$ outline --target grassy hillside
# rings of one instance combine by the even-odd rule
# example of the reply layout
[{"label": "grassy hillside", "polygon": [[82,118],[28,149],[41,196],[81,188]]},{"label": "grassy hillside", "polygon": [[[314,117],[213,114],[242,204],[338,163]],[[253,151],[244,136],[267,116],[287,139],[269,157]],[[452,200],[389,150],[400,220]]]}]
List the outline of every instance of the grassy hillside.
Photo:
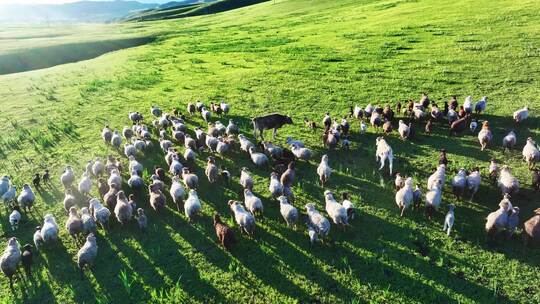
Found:
[{"label": "grassy hillside", "polygon": [[[151,44],[105,55],[93,60],[25,73],[0,76],[0,125],[3,131],[0,141],[0,174],[10,174],[18,186],[31,181],[33,173],[49,168],[53,174],[53,184],[39,194],[36,213],[24,217],[19,231],[10,231],[6,209],[1,211],[0,231],[4,237],[17,236],[22,244],[31,242],[33,230],[47,212],[53,213],[61,227],[60,243],[41,252],[36,259],[34,279],[10,291],[6,277],[0,277],[0,298],[6,303],[160,303],[207,302],[438,303],[540,303],[540,280],[538,276],[540,250],[523,247],[519,237],[487,246],[483,227],[486,215],[496,209],[501,195],[487,180],[487,166],[492,156],[511,166],[524,188],[511,201],[521,208],[522,220],[529,218],[540,200],[540,195],[530,190],[530,174],[519,154],[528,135],[540,140],[540,125],[537,115],[539,89],[540,51],[538,1],[360,1],[354,0],[332,1],[290,0],[264,3],[216,15],[146,23],[148,27],[169,30]],[[200,153],[195,169],[201,180],[200,194],[204,215],[191,224],[168,203],[167,211],[158,215],[149,208],[146,196],[137,201],[149,214],[149,233],[141,234],[134,223],[123,228],[115,222],[108,233],[99,230],[97,266],[80,281],[75,258],[78,248],[63,227],[66,217],[62,205],[63,194],[58,178],[66,164],[73,165],[79,177],[88,159],[118,152],[109,150],[99,138],[104,124],[120,129],[129,123],[126,112],[138,110],[149,116],[150,105],[157,104],[166,109],[177,107],[183,110],[188,102],[199,99],[204,101],[225,100],[233,107],[228,118],[238,121],[244,133],[251,135],[250,118],[263,113],[278,112],[291,115],[296,124],[282,129],[276,142],[283,145],[287,135],[302,140],[315,151],[314,162],[299,164],[297,182],[293,188],[298,208],[311,201],[324,213],[323,189],[317,185],[316,166],[322,154],[328,153],[334,172],[328,187],[338,193],[349,191],[358,207],[358,217],[346,232],[332,226],[331,242],[311,247],[303,225],[296,231],[286,227],[276,202],[268,197],[268,169],[255,169],[246,154],[237,152],[216,159],[235,174],[232,186],[210,186],[204,177],[206,152]],[[336,118],[347,114],[349,105],[370,103],[393,104],[398,100],[417,99],[424,90],[439,103],[456,93],[461,104],[467,95],[489,95],[488,111],[479,118],[489,120],[495,136],[492,147],[481,153],[475,134],[448,138],[448,127],[438,123],[432,136],[423,135],[423,124],[416,126],[417,140],[401,141],[395,132],[387,138],[395,153],[397,170],[413,178],[425,188],[427,178],[437,164],[438,149],[445,148],[451,161],[447,181],[459,167],[481,166],[484,179],[474,201],[455,201],[447,184],[440,212],[429,222],[422,212],[410,210],[402,220],[395,206],[392,177],[378,171],[374,159],[376,130],[370,128],[365,136],[358,134],[359,124],[354,121],[351,151],[328,151],[321,146],[319,132],[313,134],[302,125],[304,117],[319,121],[327,110]],[[250,167],[256,179],[255,193],[264,199],[265,213],[253,239],[242,236],[234,226],[239,243],[230,254],[216,245],[211,216],[217,211],[234,227],[228,212],[227,199],[242,199],[237,177],[242,166]],[[449,239],[441,229],[448,203],[457,204],[455,232]],[[519,151],[504,153],[499,145],[509,128],[517,129]],[[527,123],[516,128],[511,120],[511,112],[527,104],[534,110]],[[156,148],[141,158],[146,168],[145,179],[154,164],[164,164],[162,153]],[[188,127],[205,126],[199,116],[188,119]]]}]

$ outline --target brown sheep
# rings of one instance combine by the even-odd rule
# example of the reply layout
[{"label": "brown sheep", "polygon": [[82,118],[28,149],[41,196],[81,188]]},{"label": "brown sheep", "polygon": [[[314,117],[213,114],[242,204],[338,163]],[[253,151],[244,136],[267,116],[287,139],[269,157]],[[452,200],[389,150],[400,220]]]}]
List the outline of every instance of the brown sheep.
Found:
[{"label": "brown sheep", "polygon": [[118,186],[114,184],[113,183],[110,187],[109,191],[103,196],[103,199],[106,205],[109,210],[114,210],[117,200]]},{"label": "brown sheep", "polygon": [[290,162],[287,169],[282,175],[280,180],[282,185],[286,187],[290,187],[294,183],[295,175],[295,166],[294,162]]},{"label": "brown sheep", "polygon": [[450,129],[450,135],[457,135],[462,132],[468,127],[469,123],[469,117],[468,115],[453,122],[452,123]]},{"label": "brown sheep", "polygon": [[393,129],[391,121],[387,120],[383,125],[383,129],[384,133],[388,134],[392,132]]},{"label": "brown sheep", "polygon": [[101,198],[103,199],[104,196],[109,192],[110,188],[106,180],[102,178],[99,178],[98,183],[98,190]]},{"label": "brown sheep", "polygon": [[540,208],[539,208],[535,210],[534,209],[535,215],[528,220],[524,223],[524,240],[526,245],[530,243],[531,241],[537,243],[539,243],[540,239]]},{"label": "brown sheep", "polygon": [[164,207],[166,203],[166,199],[164,194],[162,192],[156,185],[157,184],[153,184],[149,186],[149,190],[150,204],[153,209],[157,212],[161,211]]},{"label": "brown sheep", "polygon": [[214,226],[217,238],[224,248],[228,251],[231,249],[233,244],[236,243],[236,240],[233,233],[232,229],[222,222],[222,221],[220,217],[217,213],[214,216]]}]

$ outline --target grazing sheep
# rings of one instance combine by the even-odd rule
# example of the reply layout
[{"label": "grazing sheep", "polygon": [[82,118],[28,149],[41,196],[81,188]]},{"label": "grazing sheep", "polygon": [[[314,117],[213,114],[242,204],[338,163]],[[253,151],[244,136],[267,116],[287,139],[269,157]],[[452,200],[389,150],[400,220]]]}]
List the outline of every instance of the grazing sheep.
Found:
[{"label": "grazing sheep", "polygon": [[102,138],[106,144],[110,144],[113,135],[112,131],[107,124],[103,129],[101,135]]},{"label": "grazing sheep", "polygon": [[373,112],[371,116],[370,117],[370,122],[371,126],[377,128],[382,126],[384,121],[382,116],[383,115],[377,112]]},{"label": "grazing sheep", "polygon": [[383,137],[378,137],[376,140],[376,147],[377,145],[376,154],[376,162],[380,160],[380,166],[379,170],[383,169],[386,161],[388,158],[389,166],[389,174],[392,175],[393,161],[393,153],[392,149]]},{"label": "grazing sheep", "polygon": [[468,189],[471,197],[470,200],[472,201],[474,196],[478,190],[481,183],[481,177],[480,172],[478,167],[475,167],[469,175],[467,176],[466,183]]},{"label": "grazing sheep", "polygon": [[122,138],[117,130],[115,130],[111,138],[111,144],[114,148],[119,149],[122,143]]},{"label": "grazing sheep", "polygon": [[22,251],[21,261],[24,269],[27,276],[31,276],[31,268],[33,264],[33,258],[32,245],[26,243],[23,247],[23,253]]},{"label": "grazing sheep", "polygon": [[530,171],[532,171],[532,185],[535,190],[540,190],[540,173],[538,168],[534,168]]},{"label": "grazing sheep", "polygon": [[31,209],[35,201],[36,197],[31,188],[28,184],[24,184],[22,189],[17,198],[17,200],[18,204],[22,207],[25,212],[28,211],[32,211],[29,209]]},{"label": "grazing sheep", "polygon": [[10,177],[4,175],[0,180],[0,197],[4,195],[9,189],[11,184]]},{"label": "grazing sheep", "polygon": [[90,233],[95,233],[95,232],[97,228],[96,223],[89,210],[88,207],[83,207],[81,210],[81,216],[83,231],[86,236]]},{"label": "grazing sheep", "polygon": [[481,151],[483,151],[492,139],[493,137],[491,130],[489,128],[489,122],[484,120],[482,128],[479,133],[478,135],[478,139],[481,145]]},{"label": "grazing sheep", "polygon": [[207,135],[205,139],[205,144],[211,152],[216,152],[217,148],[217,146],[219,142],[218,138],[215,137],[211,135]]},{"label": "grazing sheep", "polygon": [[481,100],[476,103],[475,108],[475,112],[476,114],[480,114],[484,111],[485,111],[487,103],[487,96],[483,96]]},{"label": "grazing sheep", "polygon": [[11,204],[15,200],[17,195],[16,191],[17,187],[14,185],[12,185],[2,196],[1,198],[3,202],[7,205]]},{"label": "grazing sheep", "polygon": [[129,186],[135,191],[141,190],[145,185],[144,181],[138,174],[135,170],[131,172],[131,175],[127,183],[128,183]]},{"label": "grazing sheep", "polygon": [[540,161],[540,152],[534,140],[530,137],[529,137],[522,151],[523,158],[527,163],[529,167],[530,168],[534,167],[535,163],[539,161]]},{"label": "grazing sheep", "polygon": [[286,222],[288,227],[295,227],[298,220],[299,216],[298,210],[292,205],[290,204],[285,196],[279,196],[278,200],[280,204],[280,212],[282,216]]},{"label": "grazing sheep", "polygon": [[490,161],[489,170],[489,175],[492,182],[493,183],[495,184],[498,179],[499,173],[499,168],[497,163],[495,159],[493,159]]},{"label": "grazing sheep", "polygon": [[400,135],[401,139],[404,139],[409,138],[410,133],[410,129],[408,125],[403,122],[403,120],[399,120],[399,123],[398,132]]},{"label": "grazing sheep", "polygon": [[248,189],[244,189],[244,204],[249,212],[250,212],[254,215],[262,215],[263,213],[263,205],[261,199],[257,197]]},{"label": "grazing sheep", "polygon": [[180,162],[179,157],[175,155],[173,158],[169,168],[169,173],[170,173],[174,176],[179,175],[182,173],[183,167],[182,163]]},{"label": "grazing sheep", "polygon": [[236,243],[236,238],[235,240],[234,234],[231,228],[226,225],[221,219],[217,212],[214,216],[214,226],[217,238],[221,244],[227,251],[231,250],[233,244]]},{"label": "grazing sheep", "polygon": [[486,220],[485,229],[488,234],[488,237],[492,238],[500,231],[506,228],[508,223],[508,213],[511,207],[507,200],[503,199],[499,204],[499,210],[492,212],[487,216]]},{"label": "grazing sheep", "polygon": [[134,134],[133,129],[127,126],[124,126],[122,131],[122,135],[127,139],[125,140],[130,140],[133,136]]},{"label": "grazing sheep", "polygon": [[394,183],[395,185],[395,191],[398,191],[404,186],[405,182],[405,178],[403,178],[399,172],[396,172],[395,177]]},{"label": "grazing sheep", "polygon": [[469,127],[470,130],[473,134],[478,126],[478,123],[476,119],[474,119],[470,122]]},{"label": "grazing sheep", "polygon": [[[326,217],[325,217],[315,209],[315,205],[313,203],[309,203],[305,205],[307,213],[309,226],[316,232],[316,235],[321,236],[321,240],[327,237],[330,231],[330,223]],[[310,238],[313,242],[313,238],[310,234]]]},{"label": "grazing sheep", "polygon": [[190,173],[189,169],[185,167],[182,171],[182,176],[185,186],[189,189],[197,189],[198,187],[198,178],[196,174]]},{"label": "grazing sheep", "polygon": [[241,170],[240,177],[240,183],[244,189],[247,189],[252,190],[254,185],[252,177],[247,168],[243,167]]},{"label": "grazing sheep", "polygon": [[372,104],[369,104],[365,107],[364,112],[366,115],[366,117],[370,117],[372,115],[374,108]]},{"label": "grazing sheep", "polygon": [[383,128],[383,132],[386,134],[390,134],[391,133],[393,129],[392,122],[387,120],[386,120],[383,125],[382,128]]},{"label": "grazing sheep", "polygon": [[77,235],[78,235],[83,232],[83,223],[81,218],[79,217],[78,212],[76,207],[71,207],[69,211],[69,215],[67,220],[66,221],[65,225],[66,229],[71,236],[77,241]]},{"label": "grazing sheep", "polygon": [[53,215],[51,214],[46,214],[44,217],[44,223],[40,231],[43,242],[46,243],[52,242],[57,240],[59,231],[58,226]]},{"label": "grazing sheep", "polygon": [[220,102],[220,105],[219,105],[224,114],[228,114],[230,110],[230,106],[226,103],[222,102]]},{"label": "grazing sheep", "polygon": [[166,171],[162,168],[158,166],[154,166],[154,174],[158,176],[158,178],[162,181],[164,181],[166,176]]},{"label": "grazing sheep", "polygon": [[119,191],[117,194],[117,201],[114,210],[115,215],[118,221],[119,222],[123,225],[127,224],[132,218],[133,212],[133,210],[131,205],[128,201],[124,191]]},{"label": "grazing sheep", "polygon": [[516,144],[517,139],[514,131],[510,131],[503,139],[502,145],[505,151],[508,150],[512,149]]},{"label": "grazing sheep", "polygon": [[173,145],[172,141],[165,139],[161,138],[159,139],[160,147],[165,154],[169,149],[169,148],[173,147]]},{"label": "grazing sheep", "polygon": [[325,127],[325,130],[329,130],[332,124],[332,120],[329,113],[325,113],[325,117],[324,115],[322,122]]},{"label": "grazing sheep", "polygon": [[108,185],[107,181],[102,178],[99,178],[98,181],[98,191],[100,195],[101,198],[103,198],[106,193],[110,190],[110,186]]},{"label": "grazing sheep", "polygon": [[509,240],[514,234],[517,227],[519,223],[519,214],[520,210],[517,206],[510,209],[510,210],[508,218],[507,227],[507,231],[508,235],[507,236]]},{"label": "grazing sheep", "polygon": [[96,238],[92,232],[86,237],[86,241],[78,252],[77,257],[77,263],[80,270],[81,276],[82,280],[84,276],[84,267],[87,266],[90,268],[92,268],[95,262],[96,256],[97,258],[98,247],[96,242]]},{"label": "grazing sheep", "polygon": [[359,120],[363,118],[364,114],[364,110],[360,107],[357,105],[355,105],[353,112],[353,117]]},{"label": "grazing sheep", "polygon": [[231,118],[226,128],[226,134],[229,135],[237,135],[239,132],[239,128],[234,122]]},{"label": "grazing sheep", "polygon": [[149,186],[149,199],[151,207],[157,212],[160,212],[165,206],[166,202],[166,198],[165,196],[156,184],[153,184]]},{"label": "grazing sheep", "polygon": [[452,204],[451,204],[447,207],[449,207],[449,210],[445,217],[443,229],[447,234],[447,236],[450,236],[451,230],[454,224],[455,218],[454,212],[455,206]]},{"label": "grazing sheep", "polygon": [[44,242],[44,241],[41,235],[41,226],[37,226],[35,229],[33,237],[34,244],[37,250],[39,250],[39,248],[43,246]]},{"label": "grazing sheep", "polygon": [[90,193],[92,186],[92,181],[91,181],[89,173],[85,172],[82,175],[80,182],[79,180],[78,189],[79,193],[83,195],[84,196],[88,195]]},{"label": "grazing sheep", "polygon": [[283,186],[280,181],[279,178],[278,174],[276,172],[272,172],[270,176],[270,181],[269,190],[271,194],[274,198],[278,198],[279,196],[283,195]]},{"label": "grazing sheep", "polygon": [[243,134],[239,134],[238,137],[238,138],[240,142],[240,146],[242,150],[249,153],[250,148],[255,147],[255,145],[246,138]]},{"label": "grazing sheep", "polygon": [[265,166],[267,165],[269,161],[268,157],[264,154],[259,152],[256,152],[255,147],[250,147],[249,150],[250,156],[252,161],[255,165],[260,167]]},{"label": "grazing sheep", "polygon": [[326,154],[322,156],[321,162],[317,168],[317,173],[319,176],[319,180],[322,187],[324,187],[326,182],[329,180],[332,170],[328,164],[328,157]]},{"label": "grazing sheep", "polygon": [[442,185],[441,180],[437,180],[433,188],[428,191],[425,196],[425,200],[426,200],[425,204],[426,208],[426,213],[429,219],[431,220],[433,215],[438,209],[441,203],[442,197]]},{"label": "grazing sheep", "polygon": [[466,170],[462,168],[458,171],[457,175],[454,176],[452,180],[452,189],[454,196],[455,194],[456,199],[460,200],[463,197],[465,189],[467,185],[467,175]]},{"label": "grazing sheep", "polygon": [[332,192],[328,190],[324,191],[325,199],[325,208],[328,214],[332,220],[336,225],[345,226],[349,225],[348,222],[347,210],[343,206],[337,202],[333,196]]},{"label": "grazing sheep", "polygon": [[66,189],[71,187],[73,183],[75,180],[75,175],[73,171],[71,166],[67,166],[64,171],[60,178],[61,182]]},{"label": "grazing sheep", "polygon": [[18,229],[18,225],[19,225],[21,218],[20,210],[18,206],[14,206],[12,211],[10,215],[9,216],[9,220],[12,230],[14,231]]},{"label": "grazing sheep", "polygon": [[293,138],[289,137],[287,137],[286,140],[287,145],[291,146],[292,147],[293,145],[299,147],[304,148],[305,146],[303,142],[299,140],[294,140]]},{"label": "grazing sheep", "polygon": [[138,208],[137,211],[137,220],[139,229],[144,232],[147,230],[148,222],[147,216],[145,214],[143,209],[142,208]]},{"label": "grazing sheep", "polygon": [[266,154],[274,159],[279,159],[282,157],[283,153],[283,148],[280,147],[271,143],[272,142],[262,142],[262,145]]},{"label": "grazing sheep", "polygon": [[524,107],[524,108],[518,110],[513,113],[513,118],[515,122],[519,124],[520,123],[527,119],[529,115],[529,111],[528,107]]},{"label": "grazing sheep", "polygon": [[509,194],[511,195],[518,192],[519,190],[519,182],[517,178],[512,175],[509,167],[505,165],[506,166],[503,166],[500,172],[499,180],[498,181],[498,185],[500,189],[502,194]]},{"label": "grazing sheep", "polygon": [[196,152],[191,148],[186,148],[183,155],[185,160],[189,162],[194,162],[196,158]]},{"label": "grazing sheep", "polygon": [[192,103],[188,103],[187,108],[187,112],[191,115],[193,116],[195,114],[196,110],[196,108],[194,104]]},{"label": "grazing sheep", "polygon": [[228,203],[232,212],[233,212],[236,223],[240,226],[241,232],[245,232],[247,234],[252,236],[254,234],[255,226],[256,226],[255,217],[250,213],[245,210],[241,203],[237,201],[229,200]]},{"label": "grazing sheep", "polygon": [[[337,130],[333,129],[331,129],[325,131],[322,137],[323,143],[323,145],[329,148],[330,149],[335,149],[338,145],[340,138],[340,134]],[[304,149],[306,148],[302,148],[300,149]],[[294,146],[291,147],[294,148]]]},{"label": "grazing sheep", "polygon": [[538,243],[540,240],[540,208],[538,208],[534,210],[534,216],[527,220],[524,224],[524,239],[526,244],[527,244],[531,241]]},{"label": "grazing sheep", "polygon": [[[110,188],[113,185],[117,185],[115,186],[120,187],[122,184],[122,178],[120,173],[118,169],[113,169],[111,172],[107,182]],[[134,165],[133,166],[133,168],[130,168],[130,172],[134,170],[138,172],[140,171],[136,170],[142,168],[136,164],[136,160],[133,160],[133,163],[130,159],[130,166]]]},{"label": "grazing sheep", "polygon": [[307,148],[302,148],[295,145],[293,145],[291,149],[292,153],[294,154],[297,159],[306,160],[304,161],[309,161],[312,155],[312,151]]},{"label": "grazing sheep", "polygon": [[444,164],[440,164],[437,168],[435,172],[428,178],[427,187],[428,190],[432,190],[440,184],[441,189],[443,188],[446,180],[446,167]]},{"label": "grazing sheep", "polygon": [[202,206],[197,194],[196,190],[190,190],[187,198],[184,204],[184,211],[185,215],[188,219],[191,222],[196,214],[200,213],[202,209]]},{"label": "grazing sheep", "polygon": [[395,199],[397,205],[398,205],[400,212],[400,216],[403,217],[404,215],[405,210],[410,206],[413,201],[412,178],[410,177],[405,180],[404,185],[403,187],[396,192]]},{"label": "grazing sheep", "polygon": [[13,275],[17,274],[17,269],[19,264],[21,260],[21,252],[19,244],[16,237],[12,237],[8,239],[7,246],[4,251],[4,252],[0,258],[0,268],[4,274],[4,275],[8,277],[9,279],[10,288],[13,289]]},{"label": "grazing sheep", "polygon": [[74,195],[72,194],[71,190],[67,189],[65,195],[63,202],[64,210],[65,208],[66,212],[69,212],[69,209],[77,204],[77,201]]},{"label": "grazing sheep", "polygon": [[114,209],[116,205],[117,198],[117,194],[120,189],[120,187],[115,184],[112,184],[110,187],[108,192],[104,195],[103,199],[106,205],[109,210],[114,210]]},{"label": "grazing sheep", "polygon": [[100,224],[103,229],[108,230],[109,226],[109,219],[111,215],[110,211],[107,207],[103,206],[101,202],[96,198],[92,198],[89,202],[90,210],[96,222]]},{"label": "grazing sheep", "polygon": [[215,151],[220,154],[223,155],[229,151],[230,147],[230,145],[227,139],[222,139],[224,138],[220,136],[219,138],[218,136],[218,142],[216,146]]},{"label": "grazing sheep", "polygon": [[210,183],[214,183],[217,182],[218,178],[218,168],[215,164],[215,159],[212,157],[208,157],[207,162],[207,166],[205,170],[205,173]]},{"label": "grazing sheep", "polygon": [[140,139],[137,139],[133,141],[133,144],[137,150],[142,152],[144,150],[147,148],[147,145],[145,141]]},{"label": "grazing sheep", "polygon": [[127,144],[124,144],[124,155],[129,158],[131,156],[135,156],[137,152],[137,147],[136,149],[135,145],[129,143],[125,143]]},{"label": "grazing sheep", "polygon": [[180,181],[180,177],[176,176],[172,178],[172,184],[170,188],[170,194],[176,206],[178,211],[180,212],[184,197],[185,194],[185,190]]},{"label": "grazing sheep", "polygon": [[211,117],[211,112],[209,111],[204,107],[201,110],[201,115],[203,119],[206,123],[208,123]]},{"label": "grazing sheep", "polygon": [[94,176],[99,176],[103,175],[105,168],[104,164],[103,163],[100,158],[96,158],[96,159],[92,166],[92,171],[91,171]]}]

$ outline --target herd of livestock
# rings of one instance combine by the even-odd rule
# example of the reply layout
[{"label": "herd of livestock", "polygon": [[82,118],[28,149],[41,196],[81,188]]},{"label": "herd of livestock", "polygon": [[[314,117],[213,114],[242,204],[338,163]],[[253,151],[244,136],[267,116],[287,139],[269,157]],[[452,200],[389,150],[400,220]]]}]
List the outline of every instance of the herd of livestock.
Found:
[{"label": "herd of livestock", "polygon": [[[72,166],[67,166],[59,178],[66,192],[63,204],[68,217],[64,226],[80,247],[76,258],[82,277],[84,268],[94,266],[98,251],[96,232],[99,226],[107,231],[112,217],[123,226],[134,220],[143,232],[149,224],[144,207],[148,206],[158,213],[171,201],[179,212],[183,212],[190,222],[203,211],[198,194],[199,178],[193,169],[200,154],[207,153],[205,174],[209,184],[221,182],[228,186],[233,175],[223,165],[219,166],[215,156],[225,156],[232,150],[239,149],[249,156],[254,166],[271,169],[268,189],[270,194],[279,204],[280,213],[288,226],[295,227],[302,215],[294,205],[295,197],[292,188],[296,178],[296,162],[311,160],[314,154],[301,140],[286,137],[287,147],[281,147],[263,139],[264,130],[272,130],[275,138],[278,129],[293,122],[289,116],[274,114],[252,119],[255,142],[249,141],[232,119],[226,125],[218,120],[211,121],[212,116],[225,117],[231,108],[225,103],[205,105],[198,102],[188,104],[185,116],[177,108],[168,113],[155,106],[151,106],[152,123],[147,123],[140,112],[131,112],[127,115],[133,124],[120,131],[105,126],[100,135],[105,143],[125,156],[126,160],[110,155],[104,160],[97,158],[91,159],[78,179]],[[329,149],[348,149],[350,145],[351,125],[354,120],[358,121],[360,134],[365,133],[369,124],[375,130],[388,134],[393,133],[397,116],[403,117],[397,123],[397,131],[402,140],[412,139],[417,133],[417,126],[423,125],[425,134],[430,134],[435,123],[448,126],[452,137],[464,132],[477,133],[481,151],[494,143],[489,121],[478,120],[487,107],[487,96],[475,103],[469,95],[461,106],[455,97],[445,102],[442,109],[424,93],[419,102],[397,103],[395,108],[368,105],[364,108],[357,106],[350,108],[350,113],[339,120],[333,119],[327,112],[320,127],[315,121],[305,119],[306,128],[323,129],[322,142]],[[395,200],[401,216],[405,215],[407,209],[425,204],[425,213],[430,219],[441,206],[443,189],[446,185],[447,163],[446,151],[441,150],[437,170],[427,179],[427,188],[423,189],[409,177],[393,171],[393,150],[383,135],[376,139],[376,158],[382,170],[388,162],[389,173],[395,180]],[[511,205],[511,196],[519,191],[520,183],[509,167],[492,160],[489,166],[489,180],[500,187],[502,199],[497,210],[488,215],[485,228],[490,238],[513,235],[519,223],[519,207]],[[29,276],[33,262],[33,249],[46,250],[49,243],[54,243],[58,238],[60,228],[52,214],[45,214],[42,225],[35,228],[34,245],[26,244],[21,248],[16,237],[9,238],[7,247],[0,259],[1,271],[10,278],[10,287],[21,263]],[[347,192],[337,198],[327,189],[324,193],[326,214],[319,211],[314,203],[305,204],[307,233],[312,244],[327,237],[332,223],[345,229],[355,217],[355,207]],[[230,200],[228,204],[241,233],[253,236],[257,220],[264,212],[263,200],[253,193],[254,181],[249,170],[241,167],[239,182],[243,188],[243,201]],[[19,192],[7,174],[0,179],[0,197],[10,209],[9,221],[14,231],[22,219],[21,213],[30,212],[37,198],[30,184],[24,184]],[[460,200],[467,196],[472,199],[482,183],[481,171],[476,167],[469,170],[462,168],[450,180],[453,194]],[[528,138],[521,152],[532,174],[532,185],[538,190],[540,183],[539,171],[534,164],[540,160],[540,153],[534,139]],[[236,241],[233,230],[215,213],[214,220],[216,235],[220,243],[229,251]],[[523,234],[528,241],[540,241],[540,209],[536,209],[533,217],[524,223]],[[163,153],[167,167],[145,168],[140,161],[158,144]],[[323,155],[317,168],[320,183],[323,188],[332,176],[329,155]],[[187,116],[200,115],[207,124],[207,128],[198,127],[191,131],[186,124]],[[454,220],[454,205],[450,204],[443,225],[445,232],[450,235]],[[31,185],[39,190],[44,183],[50,183],[49,170],[42,174],[36,173]],[[518,143],[516,133],[511,131],[501,140],[504,149],[513,149]],[[523,124],[529,116],[529,110],[527,106],[512,113],[515,124]],[[152,175],[147,181],[143,177],[144,169]],[[95,187],[100,196],[91,196]],[[125,192],[122,187],[125,183],[128,187]],[[141,195],[147,191],[148,197]]]}]

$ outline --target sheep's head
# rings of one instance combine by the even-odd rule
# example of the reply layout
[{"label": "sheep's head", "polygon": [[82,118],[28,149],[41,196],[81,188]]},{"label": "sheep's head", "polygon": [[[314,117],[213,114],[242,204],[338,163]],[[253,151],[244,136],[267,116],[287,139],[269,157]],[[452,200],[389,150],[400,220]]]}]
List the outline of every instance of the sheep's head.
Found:
[{"label": "sheep's head", "polygon": [[280,204],[289,204],[288,199],[287,201],[287,197],[282,195],[283,196],[278,197],[278,202],[279,200]]},{"label": "sheep's head", "polygon": [[18,241],[16,237],[12,237],[8,239],[8,247],[17,247],[18,249],[19,245]]},{"label": "sheep's head", "polygon": [[292,118],[288,116],[285,116],[285,123],[288,124],[293,124]]},{"label": "sheep's head", "polygon": [[89,210],[88,207],[84,207],[81,209],[81,213],[84,215],[88,215],[89,214]]},{"label": "sheep's head", "polygon": [[219,215],[219,214],[216,213],[213,218],[214,220],[214,226],[219,223],[222,223],[222,221]]},{"label": "sheep's head", "polygon": [[307,212],[314,211],[315,209],[315,207],[313,203],[309,203],[305,205],[305,209],[306,207]]},{"label": "sheep's head", "polygon": [[327,162],[328,161],[328,157],[326,154],[322,156],[322,161]]},{"label": "sheep's head", "polygon": [[138,208],[137,210],[137,214],[140,216],[144,215],[144,210],[142,208]]},{"label": "sheep's head", "polygon": [[73,206],[71,207],[70,207],[69,211],[69,215],[71,216],[75,216],[79,215],[77,213],[77,208]]},{"label": "sheep's head", "polygon": [[55,223],[55,220],[53,215],[51,214],[46,214],[44,217],[44,222],[47,223]]},{"label": "sheep's head", "polygon": [[197,190],[193,190],[193,189],[189,191],[189,196],[196,197],[194,198],[198,197],[198,195],[196,191]]},{"label": "sheep's head", "polygon": [[86,241],[92,244],[95,244],[96,242],[96,238],[93,233],[91,233],[87,236]]}]

